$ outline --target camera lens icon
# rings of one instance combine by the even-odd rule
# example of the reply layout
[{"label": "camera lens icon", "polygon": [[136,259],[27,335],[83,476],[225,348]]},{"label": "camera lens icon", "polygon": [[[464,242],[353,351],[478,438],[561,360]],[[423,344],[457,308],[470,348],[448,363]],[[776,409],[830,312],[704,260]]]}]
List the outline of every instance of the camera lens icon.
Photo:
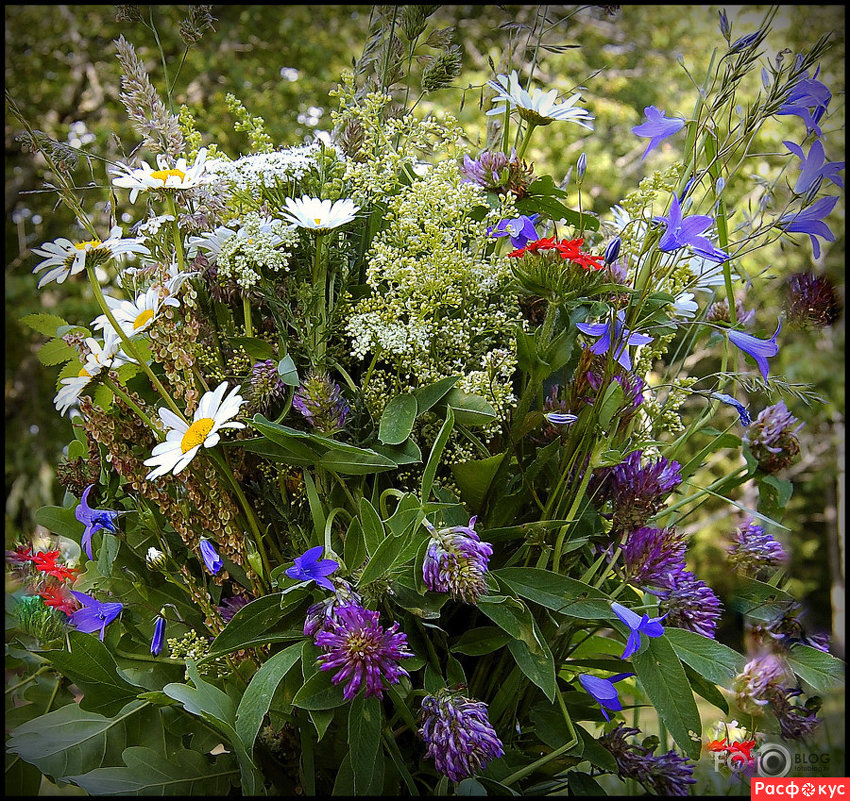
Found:
[{"label": "camera lens icon", "polygon": [[758,776],[766,778],[780,778],[785,776],[790,772],[792,764],[792,758],[790,752],[784,746],[774,743],[769,743],[760,748],[757,765],[758,771]]}]

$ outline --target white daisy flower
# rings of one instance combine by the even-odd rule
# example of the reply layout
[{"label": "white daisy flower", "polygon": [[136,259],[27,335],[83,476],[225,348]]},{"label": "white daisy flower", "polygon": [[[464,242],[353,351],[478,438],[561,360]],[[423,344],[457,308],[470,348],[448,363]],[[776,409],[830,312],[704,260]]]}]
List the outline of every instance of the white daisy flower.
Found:
[{"label": "white daisy flower", "polygon": [[218,227],[213,231],[204,233],[198,236],[190,236],[187,243],[188,245],[187,258],[192,259],[201,251],[207,260],[211,263],[215,262],[224,244],[230,239],[238,233],[229,227],[223,225]]},{"label": "white daisy flower", "polygon": [[322,234],[347,223],[354,219],[359,209],[349,198],[336,201],[324,200],[303,196],[299,199],[288,198],[284,201],[287,210],[282,213],[289,221],[297,226],[311,230],[318,234]]},{"label": "white daisy flower", "polygon": [[[136,297],[135,301],[120,300],[106,295],[106,302],[112,312],[116,322],[128,337],[146,330],[153,323],[163,306],[180,306],[179,300],[171,295],[163,298],[156,287],[150,287],[146,292]],[[106,315],[104,314],[97,317],[92,323],[93,327],[106,331],[112,329],[112,325]]]},{"label": "white daisy flower", "polygon": [[52,267],[39,281],[38,289],[55,279],[60,285],[70,276],[78,274],[86,268],[87,261],[94,266],[102,265],[110,258],[122,254],[132,253],[140,255],[150,255],[149,249],[143,245],[143,239],[135,238],[122,239],[123,232],[120,226],[116,226],[111,229],[108,239],[102,241],[96,239],[80,242],[72,242],[66,238],[61,238],[42,244],[41,249],[33,249],[33,253],[46,258],[33,269],[33,273]]},{"label": "white daisy flower", "polygon": [[86,375],[84,376],[64,378],[60,381],[61,387],[54,398],[54,405],[62,417],[69,409],[77,405],[81,394],[91,380],[90,376]]},{"label": "white daisy flower", "polygon": [[162,154],[157,155],[157,170],[144,161],[139,169],[120,164],[117,170],[112,170],[113,177],[112,184],[117,187],[130,189],[130,202],[134,203],[140,192],[155,190],[185,190],[193,188],[205,182],[207,178],[205,173],[206,149],[202,148],[198,153],[193,165],[189,168],[185,158],[179,158],[174,166],[169,166],[167,158]]},{"label": "white daisy flower", "polygon": [[672,309],[675,316],[687,318],[694,318],[699,307],[697,303],[693,300],[694,296],[693,293],[685,292],[681,292],[676,298],[672,305]]},{"label": "white daisy flower", "polygon": [[238,394],[240,387],[234,387],[225,399],[224,394],[227,389],[227,382],[222,382],[215,390],[207,392],[203,395],[194,414],[193,422],[189,425],[168,409],[162,407],[159,411],[160,418],[167,428],[166,440],[154,447],[150,458],[144,461],[144,465],[155,468],[146,477],[149,481],[170,472],[177,476],[197,454],[201,446],[212,448],[220,442],[219,428],[244,428],[245,424],[238,422],[229,422],[238,412],[245,400]]},{"label": "white daisy flower", "polygon": [[504,114],[507,107],[516,108],[523,119],[536,125],[547,125],[554,121],[570,121],[592,130],[594,117],[586,110],[575,105],[580,98],[580,94],[576,93],[564,102],[557,103],[557,88],[546,91],[536,87],[530,91],[523,89],[519,81],[518,74],[515,69],[510,76],[499,74],[495,81],[488,81],[488,85],[499,93],[493,100],[495,106],[488,111],[487,115]]}]

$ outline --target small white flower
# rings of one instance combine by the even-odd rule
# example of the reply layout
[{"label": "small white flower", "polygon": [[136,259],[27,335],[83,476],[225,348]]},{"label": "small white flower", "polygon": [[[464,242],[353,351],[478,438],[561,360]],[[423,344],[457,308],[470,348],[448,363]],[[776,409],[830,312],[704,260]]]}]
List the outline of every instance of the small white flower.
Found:
[{"label": "small white flower", "polygon": [[[698,256],[692,256],[687,262],[688,269],[695,279],[688,284],[688,289],[698,291],[712,292],[718,286],[722,285],[725,281],[723,265],[714,261]],[[738,280],[737,274],[732,273],[732,281]]]},{"label": "small white flower", "polygon": [[497,91],[497,95],[493,100],[495,106],[488,111],[487,115],[503,115],[507,107],[516,108],[524,119],[537,125],[547,125],[554,121],[570,121],[592,130],[594,117],[586,110],[575,105],[580,98],[580,94],[576,93],[562,103],[557,102],[558,91],[554,88],[545,92],[537,86],[529,92],[523,89],[519,81],[518,74],[515,69],[510,76],[499,74],[495,81],[488,81],[488,85]]},{"label": "small white flower", "polygon": [[81,375],[81,376],[62,379],[60,383],[62,385],[58,392],[54,398],[54,403],[55,407],[62,417],[72,407],[76,405],[82,392],[91,380],[91,376],[87,375]]},{"label": "small white flower", "polygon": [[52,266],[52,268],[39,280],[38,289],[55,279],[60,285],[70,276],[78,274],[85,269],[87,259],[94,265],[103,264],[110,258],[120,254],[133,253],[141,255],[151,255],[139,238],[122,239],[123,232],[120,226],[116,226],[111,229],[108,239],[102,241],[96,239],[74,243],[64,237],[42,244],[41,249],[33,249],[34,254],[45,257],[33,270],[33,274]]},{"label": "small white flower", "polygon": [[236,231],[227,226],[222,225],[217,227],[214,231],[204,233],[199,236],[190,236],[187,243],[188,245],[187,257],[191,259],[197,255],[198,251],[202,251],[204,255],[211,264],[215,262],[224,244],[231,238],[236,235]]},{"label": "small white flower", "polygon": [[693,318],[698,310],[698,304],[693,301],[694,296],[693,293],[683,292],[678,295],[672,305],[674,315],[678,317]]},{"label": "small white flower", "polygon": [[290,222],[300,227],[312,230],[318,234],[324,233],[347,223],[354,219],[359,208],[349,198],[336,201],[324,200],[303,196],[299,199],[286,198],[285,203],[287,209],[283,214]]},{"label": "small white flower", "polygon": [[[125,301],[106,296],[106,303],[110,308],[117,323],[128,337],[146,330],[153,323],[163,306],[179,306],[179,300],[171,296],[163,298],[156,287],[150,287],[146,292],[140,295],[133,301]],[[93,327],[106,331],[113,328],[109,320],[105,314],[97,317],[92,323]]]},{"label": "small white flower", "polygon": [[220,442],[219,428],[245,428],[242,422],[227,422],[235,417],[245,400],[238,394],[240,387],[234,387],[225,399],[228,382],[222,382],[215,390],[207,392],[203,395],[195,412],[193,420],[190,426],[168,409],[162,408],[158,411],[160,418],[167,428],[166,440],[153,448],[152,456],[143,463],[154,468],[145,478],[152,480],[170,472],[177,476],[197,454],[201,446],[212,448]]},{"label": "small white flower", "polygon": [[157,155],[157,165],[158,169],[154,170],[148,163],[143,162],[139,169],[120,164],[117,170],[111,171],[114,176],[111,183],[117,187],[130,189],[130,202],[134,203],[140,192],[155,190],[185,190],[193,188],[205,182],[207,177],[205,173],[206,149],[202,148],[198,153],[193,165],[189,168],[185,158],[179,158],[174,166],[169,166],[167,158],[162,154]]}]

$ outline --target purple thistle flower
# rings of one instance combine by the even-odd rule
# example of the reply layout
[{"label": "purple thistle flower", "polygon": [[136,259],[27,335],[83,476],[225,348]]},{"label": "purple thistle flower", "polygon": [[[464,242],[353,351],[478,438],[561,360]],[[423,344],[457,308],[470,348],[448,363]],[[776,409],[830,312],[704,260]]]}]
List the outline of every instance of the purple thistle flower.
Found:
[{"label": "purple thistle flower", "polygon": [[618,310],[612,333],[612,327],[610,321],[594,324],[577,323],[576,327],[583,333],[589,336],[598,338],[596,342],[590,347],[590,351],[597,355],[606,355],[613,350],[613,358],[628,372],[632,367],[628,347],[635,345],[642,345],[654,341],[653,337],[633,332],[625,328],[623,312]]},{"label": "purple thistle flower", "polygon": [[649,137],[650,141],[641,158],[642,160],[665,138],[676,133],[686,124],[684,120],[675,118],[665,118],[665,111],[658,109],[654,106],[646,106],[644,110],[647,121],[632,128],[632,133],[641,137]]},{"label": "purple thistle flower", "polygon": [[774,333],[770,339],[764,340],[737,330],[727,330],[727,336],[731,342],[754,359],[763,378],[767,380],[769,372],[768,358],[776,356],[779,350],[777,338],[781,330],[782,325],[780,320]]},{"label": "purple thistle flower", "polygon": [[732,538],[732,544],[728,550],[730,563],[747,574],[757,578],[764,570],[777,567],[787,562],[788,558],[780,543],[775,540],[764,528],[750,519],[746,524],[737,529]]},{"label": "purple thistle flower", "polygon": [[[711,304],[706,312],[705,320],[711,322],[720,322],[731,324],[730,308],[728,299],[724,298]],[[746,327],[751,326],[755,319],[755,310],[746,310],[742,300],[736,299],[735,304],[736,320],[738,325]]]},{"label": "purple thistle flower", "polygon": [[252,368],[251,383],[251,401],[256,407],[265,409],[285,395],[286,385],[281,377],[276,364],[271,359],[254,363]]},{"label": "purple thistle flower", "polygon": [[336,620],[328,619],[328,628],[318,632],[314,643],[326,651],[317,660],[322,671],[338,670],[332,678],[333,685],[347,682],[342,696],[347,700],[351,700],[361,687],[365,685],[365,696],[383,697],[383,680],[390,684],[398,683],[402,675],[410,675],[397,664],[400,659],[415,655],[408,649],[406,635],[398,630],[398,623],[394,622],[390,629],[385,629],[378,623],[379,613],[353,604],[339,607],[335,610]]},{"label": "purple thistle flower", "polygon": [[426,755],[434,759],[437,770],[453,781],[458,782],[483,770],[491,760],[501,757],[504,753],[502,744],[488,718],[486,704],[446,690],[441,690],[435,695],[427,695],[423,698],[421,708],[421,728],[417,731],[427,745]]},{"label": "purple thistle flower", "polygon": [[714,638],[718,619],[721,614],[721,603],[711,588],[689,571],[684,570],[679,573],[674,584],[668,588],[656,593],[660,598],[660,608],[666,610],[668,626],[689,630],[710,638]]},{"label": "purple thistle flower", "polygon": [[327,577],[339,568],[339,563],[333,560],[320,558],[325,546],[319,545],[308,550],[300,556],[295,558],[293,567],[288,568],[284,573],[289,577],[303,582],[314,581],[321,587],[334,591],[334,585]]},{"label": "purple thistle flower", "polygon": [[683,534],[672,528],[659,529],[646,527],[641,527],[630,532],[622,549],[624,564],[629,580],[642,587],[670,587],[675,585],[677,578],[685,569],[685,557],[686,543]]},{"label": "purple thistle flower", "polygon": [[150,650],[151,654],[157,657],[162,650],[164,643],[164,635],[166,622],[164,617],[158,615],[155,625]]},{"label": "purple thistle flower", "polygon": [[119,602],[101,602],[92,597],[81,592],[71,590],[72,594],[83,606],[71,615],[68,622],[78,630],[85,633],[92,633],[100,630],[100,640],[103,641],[106,627],[120,615],[123,609],[123,604]]},{"label": "purple thistle flower", "polygon": [[641,729],[626,726],[621,722],[615,729],[599,737],[598,742],[610,752],[616,760],[618,776],[622,779],[632,779],[637,781],[647,790],[659,796],[689,796],[689,785],[697,783],[693,776],[693,766],[686,757],[682,757],[673,750],[658,755],[654,755],[657,744],[651,747],[626,742],[626,737],[641,734]]},{"label": "purple thistle flower", "polygon": [[664,457],[641,467],[642,451],[632,451],[620,464],[610,468],[602,468],[596,471],[592,479],[592,488],[600,501],[611,500],[612,504],[614,528],[618,531],[630,531],[643,525],[662,507],[664,497],[681,483],[680,465],[677,461],[670,462]]},{"label": "purple thistle flower", "polygon": [[617,616],[629,629],[629,634],[626,646],[621,658],[626,659],[633,655],[640,647],[642,642],[641,635],[645,635],[650,638],[662,636],[664,629],[660,621],[665,618],[666,614],[652,619],[646,614],[640,615],[616,602],[611,605],[613,610]]},{"label": "purple thistle flower", "polygon": [[[622,373],[618,372],[613,375],[613,380],[620,384],[623,391],[624,409],[617,412],[622,415],[629,415],[638,409],[644,400],[643,393],[645,386],[644,380],[630,372]],[[604,371],[591,370],[586,375],[588,383],[598,394],[603,383],[604,377]]]},{"label": "purple thistle flower", "polygon": [[792,464],[800,453],[800,447],[797,432],[803,427],[804,423],[794,426],[800,421],[790,413],[783,400],[776,404],[768,407],[761,411],[756,419],[746,430],[742,439],[748,446],[760,469],[766,473],[774,473]]},{"label": "purple thistle flower", "polygon": [[88,504],[88,497],[95,485],[91,484],[84,490],[79,504],[75,510],[75,518],[86,526],[82,537],[81,544],[89,559],[93,559],[91,541],[93,534],[101,530],[105,530],[115,534],[117,530],[115,523],[117,517],[125,512],[97,509],[91,508]]},{"label": "purple thistle flower", "polygon": [[495,227],[487,227],[487,235],[496,238],[509,236],[512,246],[516,249],[523,249],[531,242],[537,241],[540,237],[535,228],[535,223],[540,215],[535,213],[529,216],[521,215],[517,218],[500,220]]},{"label": "purple thistle flower", "polygon": [[742,426],[748,426],[752,421],[745,406],[739,402],[733,397],[724,393],[712,392],[709,397],[719,400],[725,404],[733,406],[738,413],[740,422]]},{"label": "purple thistle flower", "polygon": [[741,672],[733,679],[732,686],[737,706],[744,712],[751,715],[760,715],[769,702],[769,696],[778,688],[780,683],[790,677],[781,657],[772,653],[765,653],[756,657],[746,664]]},{"label": "purple thistle flower", "polygon": [[477,517],[473,516],[467,526],[456,526],[438,531],[426,520],[422,522],[431,534],[423,564],[423,580],[430,591],[451,593],[453,598],[472,604],[486,591],[486,572],[493,549],[489,543],[481,541],[474,528]]},{"label": "purple thistle flower", "polygon": [[662,251],[672,251],[689,245],[696,254],[702,257],[719,263],[725,261],[729,258],[729,254],[713,245],[708,239],[699,235],[709,228],[715,220],[711,217],[706,215],[693,215],[683,218],[679,198],[674,194],[671,200],[670,210],[667,217],[661,216],[654,217],[653,221],[658,223],[662,222],[666,224],[666,230],[659,241],[658,248]]},{"label": "purple thistle flower", "polygon": [[505,153],[485,151],[475,161],[465,154],[460,170],[465,182],[474,182],[489,191],[498,192],[507,190],[513,192],[519,199],[526,195],[528,186],[533,176],[533,168],[525,162],[518,159],[514,148],[509,158]]},{"label": "purple thistle flower", "polygon": [[810,325],[825,327],[833,324],[840,317],[841,304],[832,281],[827,276],[818,276],[810,271],[794,274],[789,278],[786,295],[786,307],[790,321],[797,326],[803,327]]},{"label": "purple thistle flower", "polygon": [[793,740],[802,739],[812,734],[814,730],[821,721],[816,714],[820,706],[820,701],[812,698],[802,705],[792,703],[791,699],[800,696],[803,691],[799,688],[787,688],[778,688],[769,693],[770,706],[779,723],[781,737],[786,740]]},{"label": "purple thistle flower", "polygon": [[814,258],[820,258],[820,245],[816,237],[821,237],[826,241],[831,242],[835,241],[835,237],[828,226],[823,220],[829,215],[839,199],[838,195],[822,198],[801,211],[789,213],[782,216],[777,220],[776,225],[787,233],[805,233],[810,237]]},{"label": "purple thistle flower", "polygon": [[[830,90],[821,82],[816,79],[819,71],[819,67],[812,79],[808,78],[808,72],[804,72],[804,77],[790,89],[780,108],[775,114],[779,116],[791,115],[800,117],[805,122],[807,134],[813,132],[819,137],[823,135],[818,123],[825,113],[832,96]],[[797,57],[798,64],[802,56]]]},{"label": "purple thistle flower", "polygon": [[802,147],[790,141],[783,141],[787,148],[800,159],[800,173],[793,189],[795,194],[804,195],[820,180],[825,179],[829,180],[838,187],[843,188],[843,179],[837,174],[845,168],[845,162],[827,162],[823,145],[819,139],[811,144],[808,155],[804,153]]},{"label": "purple thistle flower", "polygon": [[606,720],[611,721],[607,711],[621,711],[622,707],[617,690],[613,685],[620,680],[636,675],[633,673],[621,673],[606,679],[586,674],[582,674],[578,676],[579,681],[585,690],[600,706]]},{"label": "purple thistle flower", "polygon": [[235,595],[221,600],[217,609],[223,621],[227,624],[232,620],[236,613],[250,603],[253,599],[243,595]]},{"label": "purple thistle flower", "polygon": [[204,562],[208,570],[215,575],[221,570],[223,563],[219,555],[210,541],[205,538],[201,538],[200,543],[200,551]]},{"label": "purple thistle flower", "polygon": [[344,427],[351,411],[349,405],[342,396],[340,386],[321,373],[312,372],[295,392],[292,404],[312,425],[322,433],[328,435],[338,432]]},{"label": "purple thistle flower", "polygon": [[319,602],[308,608],[303,629],[304,635],[308,637],[313,637],[321,630],[331,629],[333,624],[340,623],[336,613],[338,608],[350,605],[362,606],[362,601],[359,595],[348,582],[343,579],[333,579],[334,587],[334,594],[329,598]]}]

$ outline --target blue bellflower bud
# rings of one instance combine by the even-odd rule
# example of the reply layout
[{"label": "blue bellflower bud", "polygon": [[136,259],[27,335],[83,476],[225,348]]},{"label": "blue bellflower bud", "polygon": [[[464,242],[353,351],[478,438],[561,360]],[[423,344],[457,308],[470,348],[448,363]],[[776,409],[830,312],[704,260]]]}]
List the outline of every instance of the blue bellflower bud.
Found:
[{"label": "blue bellflower bud", "polygon": [[582,153],[579,157],[577,163],[577,183],[581,183],[586,172],[587,164],[587,158],[585,153]]},{"label": "blue bellflower bud", "polygon": [[604,254],[604,260],[606,264],[611,264],[616,260],[619,255],[621,247],[621,238],[618,236],[609,243],[606,248]]}]

